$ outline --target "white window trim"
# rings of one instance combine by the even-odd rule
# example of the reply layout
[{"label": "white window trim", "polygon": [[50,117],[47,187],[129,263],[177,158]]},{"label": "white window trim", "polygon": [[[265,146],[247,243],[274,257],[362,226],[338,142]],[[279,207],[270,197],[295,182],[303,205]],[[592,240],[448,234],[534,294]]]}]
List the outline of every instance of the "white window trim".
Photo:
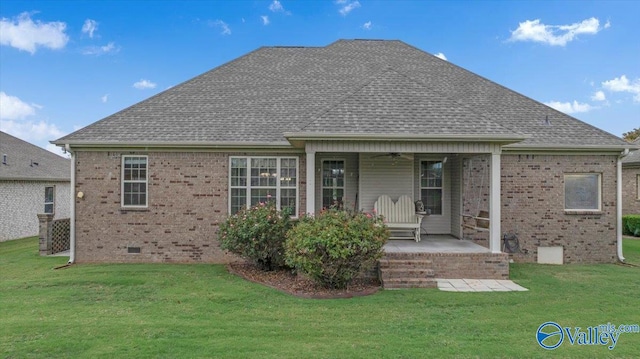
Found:
[{"label": "white window trim", "polygon": [[[147,155],[123,155],[121,162],[121,181],[120,179],[121,186],[120,190],[121,194],[121,207],[129,209],[142,208],[148,208],[150,190],[149,189],[149,160]],[[146,162],[146,177],[144,181],[140,180],[126,180],[127,183],[146,183],[146,188],[145,205],[124,205],[124,189],[125,181],[124,177],[125,165],[125,158],[132,158],[137,157],[145,158]]]},{"label": "white window trim", "polygon": [[[433,158],[431,159],[428,158],[424,159],[420,159],[419,164],[418,173],[419,189],[418,187],[419,192],[418,196],[422,201],[422,189],[441,189],[441,209],[442,213],[438,214],[430,214],[430,216],[444,216],[445,210],[444,206],[445,198],[445,163],[443,158]],[[422,162],[438,162],[442,163],[442,167],[441,178],[442,182],[440,187],[422,187]],[[425,207],[426,210],[426,203],[424,203]]]},{"label": "white window trim", "polygon": [[[568,213],[575,212],[594,212],[592,213],[602,212],[602,174],[593,172],[573,172],[569,173],[563,173],[563,203],[564,211]],[[598,181],[597,188],[598,186],[598,209],[566,209],[566,180],[567,176],[571,176],[573,175],[597,175]]]},{"label": "white window trim", "polygon": [[[43,211],[47,214],[55,214],[55,207],[56,187],[54,186],[45,186],[45,194],[44,205],[45,211]],[[46,194],[47,192],[47,188],[52,188],[52,200],[51,202],[47,202]],[[50,212],[46,212],[46,206],[49,204],[53,205],[52,206],[52,211]]]},{"label": "white window trim", "polygon": [[636,199],[640,200],[640,174],[639,174],[637,175],[636,176],[636,182],[637,192]]},{"label": "white window trim", "polygon": [[[271,186],[251,186],[251,159],[271,159],[275,158],[277,160],[276,169],[278,175],[278,179],[276,183],[276,207],[279,211],[281,208],[281,189],[296,189],[296,212],[291,215],[291,218],[297,219],[300,211],[300,192],[299,185],[300,179],[299,174],[300,170],[299,165],[299,157],[295,156],[229,156],[227,176],[228,176],[228,214],[231,215],[231,204],[232,200],[231,191],[232,188],[242,189],[246,189],[246,206],[248,209],[251,205],[251,188],[261,189],[274,188]],[[296,166],[296,179],[295,186],[289,187],[280,187],[281,159],[294,159]],[[247,163],[247,182],[246,186],[231,186],[231,178],[232,160],[234,159],[246,159]]]},{"label": "white window trim", "polygon": [[[321,181],[320,202],[321,206],[323,206],[323,197],[324,189],[343,189],[343,206],[345,205],[344,200],[347,196],[346,185],[347,176],[346,178],[347,169],[346,171],[347,162],[346,159],[342,158],[325,158],[320,161],[320,183]],[[343,161],[343,168],[344,172],[343,179],[343,187],[325,187],[324,185],[323,176],[324,162],[329,162],[332,161]]]}]

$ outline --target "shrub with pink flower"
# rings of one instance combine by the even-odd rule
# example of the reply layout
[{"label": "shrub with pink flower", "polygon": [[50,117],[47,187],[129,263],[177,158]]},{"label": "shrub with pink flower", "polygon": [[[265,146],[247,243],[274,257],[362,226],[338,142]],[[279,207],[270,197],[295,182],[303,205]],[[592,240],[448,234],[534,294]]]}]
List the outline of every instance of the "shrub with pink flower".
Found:
[{"label": "shrub with pink flower", "polygon": [[391,234],[380,216],[345,210],[335,209],[329,209],[321,212],[315,216],[304,217],[287,234],[287,240],[285,244],[287,264],[306,274],[323,286],[331,288],[345,288],[361,272],[371,270],[383,253],[382,249]]},{"label": "shrub with pink flower", "polygon": [[274,270],[285,266],[283,245],[285,240],[285,234],[291,226],[290,218],[291,212],[288,208],[280,213],[276,208],[274,200],[248,208],[244,208],[231,216],[219,226],[218,235],[222,248],[253,262],[263,270]]}]

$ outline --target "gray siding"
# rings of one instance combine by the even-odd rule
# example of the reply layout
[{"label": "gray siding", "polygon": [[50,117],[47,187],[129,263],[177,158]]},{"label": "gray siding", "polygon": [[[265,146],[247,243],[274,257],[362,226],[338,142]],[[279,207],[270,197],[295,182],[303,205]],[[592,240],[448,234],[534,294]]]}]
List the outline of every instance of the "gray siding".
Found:
[{"label": "gray siding", "polygon": [[443,154],[454,153],[488,153],[500,151],[501,147],[499,144],[493,143],[461,142],[421,142],[399,141],[345,141],[322,140],[318,141],[308,141],[305,149],[320,152],[349,152],[386,153],[390,152],[411,153],[439,153]]},{"label": "gray siding", "polygon": [[373,210],[374,204],[379,196],[385,194],[390,196],[393,201],[397,201],[400,196],[407,195],[414,200],[414,162],[410,160],[402,158],[393,159],[387,156],[373,157],[380,154],[366,154],[360,154],[359,160],[360,176],[360,208],[368,212]]}]

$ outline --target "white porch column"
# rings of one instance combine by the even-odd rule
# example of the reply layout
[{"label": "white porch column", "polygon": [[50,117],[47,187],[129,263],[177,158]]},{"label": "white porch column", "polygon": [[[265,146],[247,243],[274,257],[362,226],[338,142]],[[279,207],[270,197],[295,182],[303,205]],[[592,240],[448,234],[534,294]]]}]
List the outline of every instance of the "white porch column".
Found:
[{"label": "white porch column", "polygon": [[316,154],[315,150],[312,150],[307,147],[306,150],[306,212],[309,214],[314,214],[315,210],[315,154]]},{"label": "white porch column", "polygon": [[500,253],[501,251],[500,245],[501,235],[501,180],[500,176],[501,168],[501,153],[492,153],[490,165],[491,170],[490,177],[490,197],[489,208],[490,216],[489,237],[489,248],[492,253]]}]

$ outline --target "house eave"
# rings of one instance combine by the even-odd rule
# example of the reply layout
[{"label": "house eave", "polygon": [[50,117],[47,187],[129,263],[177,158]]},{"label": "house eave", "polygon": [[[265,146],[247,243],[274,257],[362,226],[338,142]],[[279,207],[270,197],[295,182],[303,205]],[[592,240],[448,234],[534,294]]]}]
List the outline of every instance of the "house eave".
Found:
[{"label": "house eave", "polygon": [[0,181],[22,181],[43,182],[70,182],[70,178],[58,178],[54,177],[50,178],[42,177],[0,177]]},{"label": "house eave", "polygon": [[53,144],[64,148],[66,146],[77,148],[96,149],[108,149],[123,148],[139,150],[158,149],[292,149],[292,145],[286,141],[276,141],[272,142],[228,141],[219,142],[213,141],[186,141],[182,142],[174,141],[138,141],[134,142],[124,141],[84,141],[80,140],[72,141],[58,141],[50,141]]},{"label": "house eave", "polygon": [[500,143],[504,145],[520,142],[528,138],[527,136],[514,134],[502,135],[488,135],[466,134],[459,135],[445,134],[424,134],[390,133],[346,133],[336,132],[332,133],[328,132],[319,133],[315,132],[286,132],[282,135],[292,144],[297,147],[303,146],[306,141],[326,141],[330,140],[349,141],[397,141],[428,142],[483,142]]},{"label": "house eave", "polygon": [[503,152],[525,152],[529,151],[534,152],[570,152],[575,153],[586,152],[590,153],[595,152],[615,152],[619,153],[629,149],[635,148],[635,146],[625,145],[577,145],[573,144],[569,145],[557,144],[522,144],[516,143],[514,144],[510,144],[503,147]]}]

